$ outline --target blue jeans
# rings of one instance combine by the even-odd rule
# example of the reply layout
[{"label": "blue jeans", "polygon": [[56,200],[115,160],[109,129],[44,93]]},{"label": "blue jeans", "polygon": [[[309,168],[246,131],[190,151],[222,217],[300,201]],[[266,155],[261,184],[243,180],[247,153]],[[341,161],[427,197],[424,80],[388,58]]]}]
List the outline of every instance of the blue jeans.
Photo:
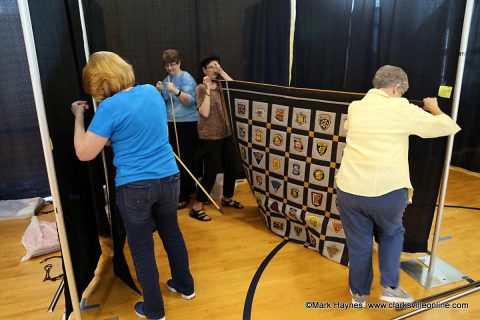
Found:
[{"label": "blue jeans", "polygon": [[402,221],[403,214],[408,202],[407,189],[402,188],[377,197],[365,197],[344,192],[337,188],[337,196],[339,201],[340,217],[344,228],[349,255],[349,283],[351,292],[362,295],[369,295],[373,279],[372,258],[372,253],[374,226],[377,226],[379,247],[379,265],[382,285],[395,287],[399,285],[400,256],[402,251],[405,230]]},{"label": "blue jeans", "polygon": [[183,292],[194,292],[194,286],[193,279],[190,273],[187,249],[177,221],[177,209],[179,193],[179,173],[171,176],[159,179],[145,180],[129,183],[116,188],[117,205],[124,223],[137,277],[143,289],[144,305],[143,309],[148,318],[161,319],[165,314],[163,302],[159,285],[159,277],[155,257],[152,233],[152,220],[154,221],[168,257],[172,278],[177,288]]}]

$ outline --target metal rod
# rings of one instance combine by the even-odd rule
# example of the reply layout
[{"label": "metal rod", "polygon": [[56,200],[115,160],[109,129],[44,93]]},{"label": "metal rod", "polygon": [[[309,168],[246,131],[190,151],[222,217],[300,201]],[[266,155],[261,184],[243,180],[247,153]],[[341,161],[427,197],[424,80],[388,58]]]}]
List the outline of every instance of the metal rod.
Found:
[{"label": "metal rod", "polygon": [[[430,287],[435,270],[435,266],[437,255],[438,245],[440,234],[440,230],[443,214],[447,186],[454,139],[454,135],[450,135],[448,138],[446,150],[445,161],[442,176],[442,183],[439,198],[439,202],[435,224],[434,239],[433,239],[429,266],[426,281],[427,288]],[[455,82],[451,116],[454,121],[456,121],[457,117],[464,70],[465,61],[471,22],[474,4],[474,0],[467,0],[465,11],[462,34]]]},{"label": "metal rod", "polygon": [[49,313],[53,312],[59,299],[62,292],[64,288],[65,283],[63,277],[58,288],[49,306],[48,311]]},{"label": "metal rod", "polygon": [[[234,121],[233,114],[234,110],[232,107],[230,100],[231,99],[230,95],[229,84],[228,86],[229,81],[223,80],[220,84],[223,82],[225,83],[225,91],[227,92],[228,108],[228,113],[230,117],[230,119],[232,135],[236,148],[234,149],[238,150],[239,146],[238,140],[237,139],[237,135],[235,134],[236,130],[234,127]],[[245,176],[249,178],[249,173],[247,169],[242,165],[244,169]],[[230,80],[233,81],[235,80]],[[246,179],[249,180],[248,178]]]},{"label": "metal rod", "polygon": [[[179,143],[177,130],[176,123],[175,114],[174,110],[172,93],[170,91],[169,93],[171,105],[172,113],[174,128],[175,135],[177,148],[178,156],[180,158],[181,158],[180,147]],[[168,82],[172,82],[170,80],[169,74],[167,77],[168,78]]]},{"label": "metal rod", "polygon": [[[436,304],[443,304],[459,298],[467,295],[471,294],[480,290],[480,286],[472,289],[451,297],[444,300],[439,300],[441,301],[436,302]],[[431,308],[423,307],[421,308],[413,311],[409,313],[404,314],[401,316],[394,318],[390,319],[393,320],[399,320],[408,318],[425,311],[431,310]]]},{"label": "metal rod", "polygon": [[291,86],[292,74],[293,59],[294,45],[295,23],[296,21],[296,0],[290,0],[290,18],[289,39],[289,69],[288,82],[288,86]]},{"label": "metal rod", "polygon": [[204,193],[214,205],[220,212],[221,214],[225,214],[224,213],[223,209],[218,206],[218,205],[200,183],[187,167],[174,152],[173,153],[175,157],[178,161],[189,174],[191,177]]},{"label": "metal rod", "polygon": [[[232,107],[230,99],[231,99],[230,95],[229,84],[228,86],[229,81],[223,80],[220,84],[223,82],[225,83],[225,90],[227,93],[228,113],[230,117],[230,119],[232,135],[236,148],[237,151],[239,147],[238,139],[237,141],[237,135],[235,134],[236,130],[234,127],[234,121],[233,114],[234,110]],[[242,165],[245,175],[248,181],[249,174],[248,170]],[[230,80],[233,81],[235,80]]]},{"label": "metal rod", "polygon": [[21,22],[30,74],[40,133],[50,189],[52,196],[53,203],[58,232],[66,274],[68,278],[72,305],[76,320],[82,320],[80,309],[75,278],[69,249],[62,208],[56,175],[55,166],[52,151],[50,144],[50,138],[41,83],[40,75],[30,14],[28,0],[17,0]]},{"label": "metal rod", "polygon": [[[107,166],[106,157],[104,149],[102,149],[101,153],[102,161],[104,172],[105,183],[106,193],[104,193],[106,204],[105,203],[106,209],[106,213],[110,228],[110,234],[112,234],[111,208],[110,203],[109,194],[110,196],[110,191]],[[90,53],[85,21],[84,16],[83,5],[82,0],[78,0],[79,11],[82,33],[82,37],[83,41],[84,51],[86,62],[88,62],[90,57]],[[92,98],[94,113],[97,109],[97,105],[96,101]]]},{"label": "metal rod", "polygon": [[82,34],[84,50],[86,58],[87,63],[88,61],[90,56],[90,52],[89,47],[88,38],[86,30],[86,25],[84,16],[83,5],[82,0],[78,0],[79,11],[81,26],[82,30]]},{"label": "metal rod", "polygon": [[[463,286],[462,286],[445,291],[436,294],[423,298],[417,300],[412,303],[423,303],[431,301],[448,296],[452,294],[466,290],[471,288],[480,286],[480,281],[476,281]],[[407,309],[408,308],[398,308],[395,310],[399,311]]]}]

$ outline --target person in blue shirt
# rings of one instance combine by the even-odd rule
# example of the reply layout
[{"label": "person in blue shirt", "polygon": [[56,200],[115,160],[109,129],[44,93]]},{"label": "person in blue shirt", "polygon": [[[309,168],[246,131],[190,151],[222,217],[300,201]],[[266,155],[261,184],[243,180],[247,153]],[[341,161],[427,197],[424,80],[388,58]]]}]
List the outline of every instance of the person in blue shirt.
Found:
[{"label": "person in blue shirt", "polygon": [[75,117],[74,144],[76,154],[81,161],[88,161],[94,159],[109,140],[113,149],[116,172],[115,183],[116,200],[125,228],[137,276],[143,291],[144,302],[137,302],[134,309],[139,316],[151,319],[165,319],[165,312],[159,284],[159,279],[154,250],[154,245],[150,223],[154,221],[168,256],[172,278],[167,281],[167,288],[182,295],[186,299],[192,299],[195,295],[193,279],[189,269],[188,253],[177,219],[177,208],[179,189],[179,171],[168,140],[165,103],[153,85],[134,85],[135,78],[132,67],[114,52],[95,52],[83,70],[83,87],[99,104],[97,111],[86,132],[84,126],[84,111],[90,107],[85,101],[77,101],[73,103],[71,109]]},{"label": "person in blue shirt", "polygon": [[[195,93],[196,83],[193,77],[187,72],[181,69],[181,59],[177,50],[169,49],[162,52],[162,57],[165,69],[168,74],[163,81],[158,81],[156,86],[166,103],[169,133],[169,139],[174,151],[181,159],[184,163],[197,177],[201,175],[201,162],[198,156],[198,147],[199,143],[197,131],[198,113],[195,101]],[[190,195],[196,192],[195,183],[183,167],[179,165],[180,171],[180,191],[178,209],[182,209],[186,207],[190,200]]]}]

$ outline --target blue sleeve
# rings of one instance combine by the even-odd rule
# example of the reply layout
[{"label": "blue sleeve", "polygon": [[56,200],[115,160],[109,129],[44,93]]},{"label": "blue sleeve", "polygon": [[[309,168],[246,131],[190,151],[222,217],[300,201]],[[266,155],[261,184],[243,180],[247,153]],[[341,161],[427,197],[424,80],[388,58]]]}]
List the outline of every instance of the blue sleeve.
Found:
[{"label": "blue sleeve", "polygon": [[167,79],[166,77],[162,82],[163,88],[163,90],[161,92],[162,95],[164,100],[167,101],[169,100],[169,92],[166,87]]},{"label": "blue sleeve", "polygon": [[189,99],[188,104],[185,106],[189,106],[196,107],[195,102],[195,94],[196,82],[192,76],[188,73],[186,72],[184,84],[182,90],[190,96]]},{"label": "blue sleeve", "polygon": [[94,117],[89,126],[88,130],[98,135],[108,139],[110,138],[113,132],[115,126],[115,122],[113,117],[107,110],[106,106],[100,106],[97,110]]}]

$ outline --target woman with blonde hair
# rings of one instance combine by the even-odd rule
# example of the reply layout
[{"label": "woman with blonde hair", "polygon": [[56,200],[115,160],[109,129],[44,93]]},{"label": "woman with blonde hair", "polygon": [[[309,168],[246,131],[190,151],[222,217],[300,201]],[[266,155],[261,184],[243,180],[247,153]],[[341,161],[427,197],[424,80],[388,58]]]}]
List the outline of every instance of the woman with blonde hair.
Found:
[{"label": "woman with blonde hair", "polygon": [[189,270],[188,254],[177,220],[177,207],[179,191],[179,172],[168,139],[165,103],[153,85],[134,85],[135,78],[132,67],[114,52],[98,52],[93,54],[83,71],[83,81],[85,92],[90,93],[99,104],[97,111],[86,132],[84,126],[84,113],[88,106],[85,101],[75,101],[71,108],[75,118],[74,142],[76,154],[81,161],[88,161],[94,159],[109,140],[113,148],[116,171],[115,179],[117,204],[124,223],[137,277],[143,290],[144,301],[135,304],[135,312],[141,317],[152,319],[165,319],[165,314],[155,256],[151,225],[153,219],[168,256],[172,278],[167,281],[167,288],[182,295],[187,300],[195,296],[193,279]]}]

